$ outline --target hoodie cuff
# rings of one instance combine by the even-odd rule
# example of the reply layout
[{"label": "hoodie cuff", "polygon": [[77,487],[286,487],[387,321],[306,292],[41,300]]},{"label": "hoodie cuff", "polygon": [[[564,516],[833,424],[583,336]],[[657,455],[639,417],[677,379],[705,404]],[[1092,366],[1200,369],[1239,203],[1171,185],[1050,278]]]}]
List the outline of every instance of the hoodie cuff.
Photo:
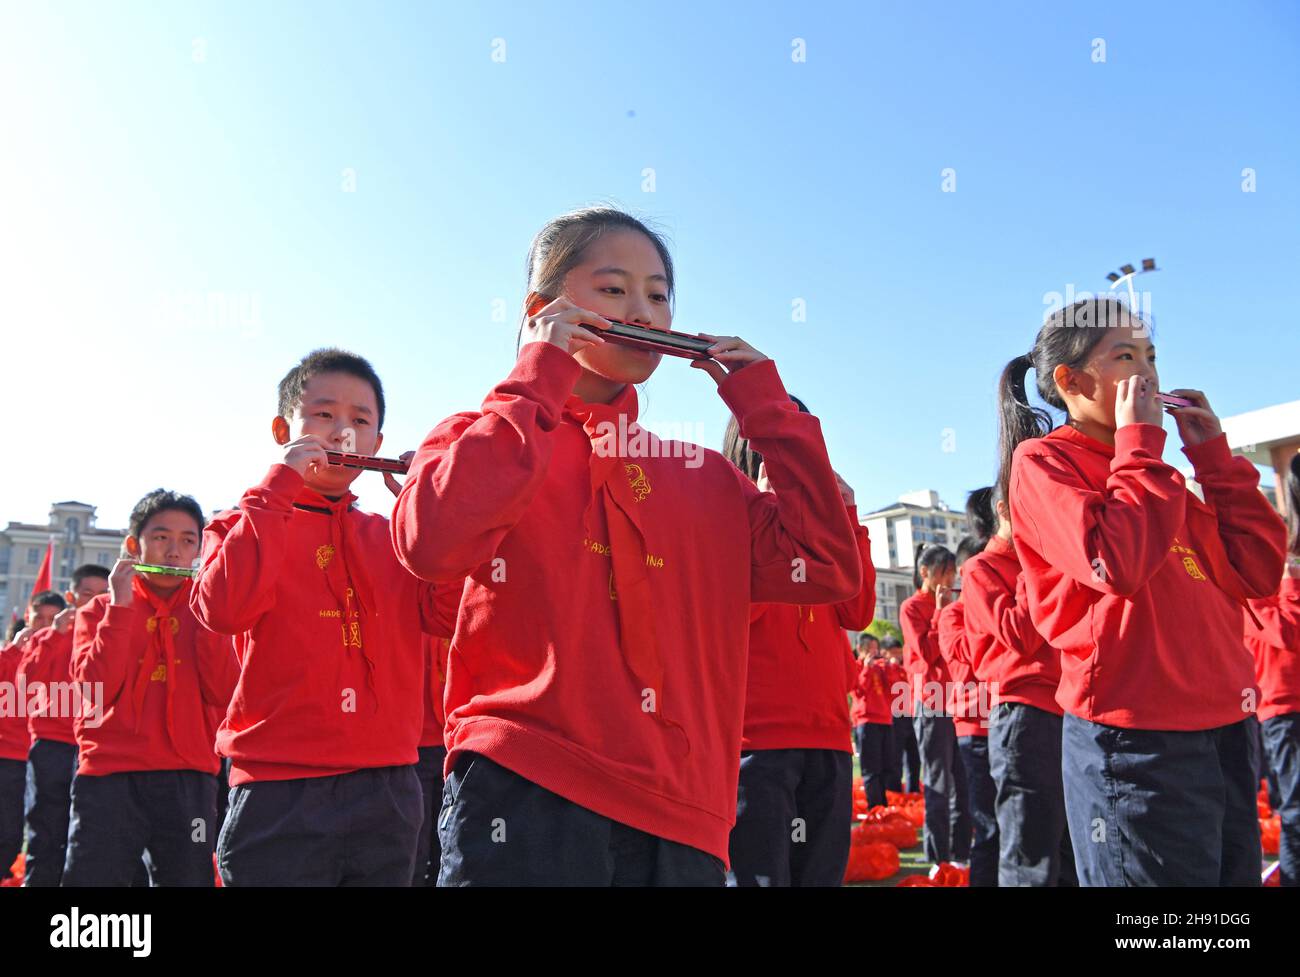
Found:
[{"label": "hoodie cuff", "polygon": [[791,401],[772,359],[766,359],[746,366],[728,375],[717,390],[739,423],[756,409],[774,402],[787,405],[790,410],[797,410],[797,406]]},{"label": "hoodie cuff", "polygon": [[1197,475],[1211,474],[1221,470],[1231,463],[1233,457],[1227,442],[1226,434],[1222,434],[1196,445],[1184,447],[1182,451],[1191,462]]},{"label": "hoodie cuff", "polygon": [[291,467],[283,463],[277,463],[271,466],[263,480],[245,493],[240,502],[240,509],[245,508],[249,502],[255,508],[290,513],[295,499],[305,484],[305,478]]},{"label": "hoodie cuff", "polygon": [[1117,428],[1115,436],[1115,452],[1112,471],[1134,455],[1145,455],[1157,460],[1161,459],[1168,434],[1161,426],[1145,423],[1136,423]]}]

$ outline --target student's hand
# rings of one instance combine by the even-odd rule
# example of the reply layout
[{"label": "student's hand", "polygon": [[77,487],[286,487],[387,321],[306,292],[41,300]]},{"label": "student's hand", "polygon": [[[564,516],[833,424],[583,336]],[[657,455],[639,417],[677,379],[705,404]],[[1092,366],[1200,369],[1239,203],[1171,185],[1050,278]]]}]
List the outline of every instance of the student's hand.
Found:
[{"label": "student's hand", "polygon": [[1284,570],[1284,578],[1300,579],[1300,563],[1293,558],[1289,558]]},{"label": "student's hand", "polygon": [[941,584],[936,587],[934,591],[937,608],[941,609],[957,600],[958,594],[951,587]]},{"label": "student's hand", "polygon": [[30,641],[36,632],[30,627],[24,627],[15,637],[11,647],[18,649],[24,648]]},{"label": "student's hand", "polygon": [[713,341],[713,345],[708,349],[712,359],[692,361],[691,367],[701,369],[709,373],[718,385],[723,384],[728,372],[733,373],[750,364],[760,362],[769,358],[738,337],[730,336],[716,336],[699,332],[699,336]]},{"label": "student's hand", "polygon": [[[385,485],[395,497],[399,496],[402,488],[403,483],[399,482],[391,472],[384,472],[383,475]],[[408,451],[400,455],[399,459],[408,465],[414,456],[415,451]]]},{"label": "student's hand", "polygon": [[52,626],[55,631],[59,633],[67,633],[74,622],[77,608],[70,605],[56,615],[52,622]]},{"label": "student's hand", "polygon": [[318,435],[307,434],[284,445],[283,463],[296,471],[305,478],[311,473],[315,473],[328,467],[325,444]]},{"label": "student's hand", "polygon": [[1115,417],[1117,429],[1131,424],[1142,423],[1163,427],[1163,410],[1160,402],[1156,396],[1157,391],[1154,383],[1142,377],[1135,375],[1122,380],[1117,384]]},{"label": "student's hand", "polygon": [[135,558],[127,556],[118,560],[111,571],[109,581],[110,603],[115,606],[127,607],[132,606],[134,598],[132,587],[132,582],[136,575],[134,567]]},{"label": "student's hand", "polygon": [[1175,408],[1171,412],[1176,423],[1184,445],[1190,447],[1213,439],[1222,433],[1220,421],[1210,406],[1205,394],[1201,391],[1181,388],[1168,393],[1193,401],[1196,406]]},{"label": "student's hand", "polygon": [[534,315],[527,318],[521,334],[520,353],[528,343],[544,342],[555,346],[572,355],[583,349],[604,343],[604,338],[582,324],[603,328],[608,327],[608,320],[588,310],[579,307],[562,298],[557,298],[543,307]]},{"label": "student's hand", "polygon": [[756,481],[756,487],[762,492],[768,492],[772,490],[764,461],[760,463],[758,474]]},{"label": "student's hand", "polygon": [[855,506],[855,501],[853,490],[838,473],[834,473],[842,499],[846,507]]}]

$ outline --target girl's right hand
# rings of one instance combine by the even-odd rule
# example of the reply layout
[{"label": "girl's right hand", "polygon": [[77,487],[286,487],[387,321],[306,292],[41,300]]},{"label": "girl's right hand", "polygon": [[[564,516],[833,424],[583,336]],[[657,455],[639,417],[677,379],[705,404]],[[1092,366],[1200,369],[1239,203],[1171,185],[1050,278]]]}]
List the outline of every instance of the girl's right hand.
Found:
[{"label": "girl's right hand", "polygon": [[1150,424],[1163,428],[1163,409],[1161,403],[1157,397],[1155,384],[1145,378],[1135,375],[1119,381],[1116,394],[1115,420],[1117,429],[1131,424],[1142,423]]},{"label": "girl's right hand", "polygon": [[604,338],[583,325],[608,327],[607,320],[562,298],[556,298],[526,319],[521,335],[520,353],[526,344],[537,342],[549,343],[572,355],[583,349],[604,343]]}]

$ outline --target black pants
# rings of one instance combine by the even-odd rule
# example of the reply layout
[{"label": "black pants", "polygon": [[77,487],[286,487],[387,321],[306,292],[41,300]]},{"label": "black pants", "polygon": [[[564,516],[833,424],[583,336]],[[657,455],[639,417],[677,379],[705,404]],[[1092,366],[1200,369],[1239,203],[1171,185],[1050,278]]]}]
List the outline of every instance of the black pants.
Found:
[{"label": "black pants", "polygon": [[231,762],[229,758],[222,758],[220,768],[217,775],[217,833],[213,839],[213,848],[215,852],[221,829],[223,828],[228,808],[229,796],[229,775]]},{"label": "black pants", "polygon": [[1061,767],[1062,717],[1023,703],[1004,702],[995,707],[991,716],[988,739],[990,772],[996,785],[995,807],[1000,839],[999,885],[1010,887],[1072,886],[1077,884],[1073,851],[1067,826]]},{"label": "black pants", "polygon": [[886,778],[894,749],[892,724],[865,723],[857,726],[854,731],[855,744],[857,748],[865,795],[869,807],[886,804]]},{"label": "black pants", "polygon": [[483,885],[563,885],[618,886],[723,885],[723,863],[704,851],[648,834],[595,813],[553,793],[478,754],[462,753],[445,783],[438,825],[442,852],[439,887]]},{"label": "black pants", "polygon": [[852,758],[847,752],[819,749],[789,749],[742,752],[739,777],[737,819],[729,840],[730,871],[727,884],[739,886],[842,886],[849,855],[852,820]]},{"label": "black pants", "polygon": [[141,859],[147,849],[152,884],[162,886],[213,886],[211,835],[215,831],[216,783],[213,775],[192,770],[122,772],[98,776],[77,775],[73,778],[70,828],[63,886],[130,886],[139,874]]},{"label": "black pants", "polygon": [[1281,886],[1300,886],[1300,713],[1288,713],[1265,720],[1261,725],[1264,745],[1268,755],[1270,767],[1276,775],[1279,797],[1275,809],[1280,821],[1280,842],[1279,853]]},{"label": "black pants", "polygon": [[921,764],[919,750],[914,728],[913,718],[908,716],[898,716],[893,719],[893,744],[889,755],[890,761],[885,780],[887,789],[898,792],[916,793],[921,791]]},{"label": "black pants", "polygon": [[1202,731],[1133,730],[1093,723],[1067,714],[1063,723],[1063,772],[1066,806],[1080,884],[1090,886],[1260,885],[1261,851],[1256,802],[1259,763],[1253,716],[1228,726]]},{"label": "black pants", "polygon": [[995,811],[996,789],[990,773],[988,737],[983,736],[960,736],[957,741],[960,761],[965,769],[967,785],[967,804],[973,828],[973,838],[970,850],[970,887],[993,887],[998,886],[999,834]]},{"label": "black pants", "polygon": [[413,886],[435,886],[440,868],[441,849],[436,828],[436,820],[440,809],[443,786],[443,768],[446,752],[444,746],[418,747],[419,760],[415,767],[422,791],[423,801],[423,819],[417,840],[415,865],[412,880]]},{"label": "black pants", "polygon": [[24,830],[24,801],[26,778],[26,761],[0,758],[0,878],[8,878],[11,866],[22,849]]},{"label": "black pants", "polygon": [[259,781],[231,787],[225,825],[217,842],[217,868],[224,886],[302,885],[323,886],[372,885],[409,886],[415,865],[415,846],[424,812],[415,765],[404,767],[371,767],[329,777],[302,777],[284,781]]},{"label": "black pants", "polygon": [[926,858],[933,863],[952,861],[965,862],[970,857],[971,826],[967,804],[967,789],[965,769],[957,755],[955,728],[951,717],[940,715],[918,715],[913,718],[921,756],[925,815],[924,847]]},{"label": "black pants", "polygon": [[414,869],[417,839],[423,817],[423,797],[414,765],[362,769],[339,775],[248,783],[231,788],[226,820],[218,844],[218,869],[224,885],[310,885],[319,886],[370,885],[410,886]]},{"label": "black pants", "polygon": [[26,770],[25,816],[27,827],[26,886],[57,886],[61,883],[66,857],[70,823],[71,789],[78,759],[76,745],[54,740],[38,739],[31,745]]}]

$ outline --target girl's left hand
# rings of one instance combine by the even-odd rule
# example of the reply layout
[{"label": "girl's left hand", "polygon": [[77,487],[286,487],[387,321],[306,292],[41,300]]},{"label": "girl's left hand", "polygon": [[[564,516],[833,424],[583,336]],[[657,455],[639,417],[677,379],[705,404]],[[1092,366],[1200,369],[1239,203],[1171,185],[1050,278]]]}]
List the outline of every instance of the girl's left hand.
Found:
[{"label": "girl's left hand", "polygon": [[1176,423],[1183,442],[1188,448],[1213,439],[1223,433],[1219,419],[1210,406],[1206,396],[1202,391],[1179,388],[1168,393],[1193,401],[1196,406],[1175,408],[1170,412]]},{"label": "girl's left hand", "polygon": [[718,385],[723,384],[728,372],[733,373],[750,364],[760,362],[769,358],[738,337],[723,337],[702,333],[698,333],[701,337],[714,341],[708,352],[713,359],[705,360],[696,360],[691,363],[692,367],[704,370],[710,374]]}]

